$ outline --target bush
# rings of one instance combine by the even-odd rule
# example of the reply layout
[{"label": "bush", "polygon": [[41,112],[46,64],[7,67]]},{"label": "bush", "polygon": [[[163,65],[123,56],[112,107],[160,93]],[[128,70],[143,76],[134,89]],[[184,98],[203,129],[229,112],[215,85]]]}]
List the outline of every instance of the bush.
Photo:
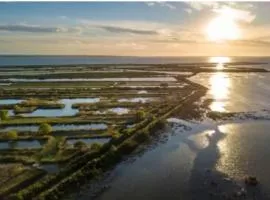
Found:
[{"label": "bush", "polygon": [[139,121],[144,119],[146,115],[147,114],[143,111],[141,110],[137,112],[136,115],[136,120]]},{"label": "bush", "polygon": [[6,137],[9,139],[17,139],[18,135],[16,131],[14,130],[12,130],[10,131],[6,134]]},{"label": "bush", "polygon": [[1,110],[0,113],[0,119],[3,120],[7,120],[8,118],[8,110]]},{"label": "bush", "polygon": [[73,146],[76,148],[79,148],[80,149],[87,146],[86,143],[85,143],[82,141],[79,141],[75,142]]},{"label": "bush", "polygon": [[98,143],[93,143],[90,148],[91,150],[95,150],[96,151],[100,150],[100,149],[102,145]]},{"label": "bush", "polygon": [[46,135],[50,133],[51,131],[52,133],[52,129],[51,125],[50,125],[46,123],[42,123],[39,128],[38,132],[43,135]]}]

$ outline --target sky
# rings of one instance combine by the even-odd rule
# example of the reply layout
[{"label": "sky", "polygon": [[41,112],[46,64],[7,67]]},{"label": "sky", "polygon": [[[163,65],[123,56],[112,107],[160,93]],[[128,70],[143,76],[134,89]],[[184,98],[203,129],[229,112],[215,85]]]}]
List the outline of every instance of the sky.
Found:
[{"label": "sky", "polygon": [[197,2],[192,2],[75,2],[0,2],[0,54],[47,55],[107,55],[130,56],[270,56],[270,20],[269,16],[270,2]]}]

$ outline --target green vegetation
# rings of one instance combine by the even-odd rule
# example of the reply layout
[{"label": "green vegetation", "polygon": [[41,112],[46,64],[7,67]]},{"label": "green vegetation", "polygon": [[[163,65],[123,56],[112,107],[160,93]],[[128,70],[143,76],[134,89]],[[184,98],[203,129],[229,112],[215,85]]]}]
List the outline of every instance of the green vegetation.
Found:
[{"label": "green vegetation", "polygon": [[136,120],[139,121],[143,120],[146,116],[146,113],[144,111],[140,110],[136,113]]},{"label": "green vegetation", "polygon": [[8,110],[0,110],[0,118],[3,122],[3,120],[7,120],[9,118],[8,114]]},{"label": "green vegetation", "polygon": [[[30,171],[24,169],[10,180],[4,188],[0,184],[1,198],[28,200],[29,199],[58,199],[67,193],[69,188],[74,188],[94,178],[112,167],[141,144],[150,138],[166,125],[165,121],[169,116],[178,115],[183,118],[199,116],[200,110],[192,103],[205,94],[206,88],[187,80],[185,75],[175,77],[177,82],[127,82],[102,81],[98,82],[42,82],[42,78],[66,78],[141,77],[160,76],[160,74],[145,71],[141,72],[125,71],[118,72],[113,70],[126,66],[110,65],[109,69],[107,65],[96,66],[80,65],[75,68],[71,66],[21,67],[20,71],[26,71],[21,75],[9,69],[2,77],[27,78],[41,78],[41,82],[35,83],[28,82],[22,83],[14,82],[9,86],[1,86],[0,97],[5,98],[18,98],[27,100],[15,105],[2,105],[1,109],[14,109],[15,113],[22,113],[31,112],[37,109],[48,109],[61,108],[65,106],[59,103],[60,98],[77,98],[88,97],[101,98],[99,103],[80,103],[72,105],[72,108],[80,110],[76,116],[60,117],[26,117],[22,115],[8,116],[1,114],[1,127],[29,125],[39,126],[38,133],[17,131],[18,133],[10,132],[2,134],[1,140],[25,140],[38,139],[41,145],[40,149],[5,149],[0,151],[0,162],[19,162],[24,164],[45,163],[64,163],[64,167],[57,173],[47,174],[40,170],[29,175]],[[81,130],[53,131],[51,126],[71,124],[77,125],[84,124],[94,124],[103,123],[109,127],[105,130]],[[68,139],[99,138],[112,138],[103,145],[96,143],[89,145],[79,140],[73,145],[68,144]],[[131,109],[128,114],[119,115],[108,113],[97,115],[94,111],[103,111],[109,108],[117,108],[119,107]],[[133,98],[135,97],[156,97],[156,101],[144,103],[138,102],[117,102],[122,98]],[[155,65],[151,67],[161,70],[177,68],[170,65]],[[184,88],[172,88],[169,86],[175,86],[185,84]],[[140,94],[140,90],[147,90],[147,93]],[[30,167],[29,170],[37,170]],[[137,86],[133,88],[129,86]]]},{"label": "green vegetation", "polygon": [[12,131],[7,132],[6,137],[8,139],[17,139],[18,137],[18,135],[16,131],[14,130],[10,130]]},{"label": "green vegetation", "polygon": [[25,169],[23,173],[19,174],[19,175],[12,178],[3,184],[0,188],[0,198],[4,198],[5,197],[9,194],[11,194],[19,190],[21,187],[25,187],[33,183],[40,178],[45,175],[45,171],[37,169]]},{"label": "green vegetation", "polygon": [[26,113],[30,113],[34,111],[34,109],[35,111],[37,107],[24,107],[20,105],[15,105],[14,108],[14,112],[15,114]]},{"label": "green vegetation", "polygon": [[87,147],[87,144],[82,141],[77,141],[76,144],[75,142],[73,146],[76,148],[81,149]]},{"label": "green vegetation", "polygon": [[52,128],[51,125],[50,125],[46,123],[42,123],[39,128],[38,132],[42,135],[47,135],[52,132]]}]

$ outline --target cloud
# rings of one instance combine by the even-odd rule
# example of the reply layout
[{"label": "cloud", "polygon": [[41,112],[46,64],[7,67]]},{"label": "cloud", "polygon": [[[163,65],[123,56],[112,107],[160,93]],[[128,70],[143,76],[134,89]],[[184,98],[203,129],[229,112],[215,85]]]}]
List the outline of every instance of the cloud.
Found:
[{"label": "cloud", "polygon": [[203,2],[195,1],[191,1],[189,2],[184,2],[187,4],[193,9],[199,11],[206,8],[210,8],[213,9],[218,7],[219,3],[217,2],[213,2],[203,1],[205,2],[201,1]]},{"label": "cloud", "polygon": [[116,33],[128,33],[142,35],[157,35],[158,33],[157,31],[153,30],[149,30],[137,29],[121,27],[117,26],[112,26],[104,25],[102,26],[97,26],[97,28],[100,28],[109,32]]},{"label": "cloud", "polygon": [[[233,11],[233,14],[237,16],[235,17],[243,21],[250,22],[254,20],[256,16],[255,14],[252,14],[252,12],[255,7],[253,4],[249,3],[241,2],[242,3],[234,2],[206,2],[208,1],[202,2],[195,1],[191,2],[184,2],[190,7],[183,9],[187,12],[190,13],[192,12],[186,9],[196,10],[194,11],[200,11],[204,9],[208,9],[216,13],[220,13],[225,12],[229,10]],[[228,13],[223,13],[226,14],[229,18],[231,13],[227,12]]]},{"label": "cloud", "polygon": [[231,17],[237,20],[242,21],[249,23],[251,23],[256,17],[256,15],[252,14],[250,11],[246,10],[237,9],[228,7],[229,6],[223,6],[222,8],[214,9],[212,10],[215,12],[225,16],[226,17]]},{"label": "cloud", "polygon": [[257,39],[252,40],[253,39],[249,40],[242,40],[230,41],[229,43],[233,45],[237,45],[252,46],[265,46],[269,47],[270,45],[270,41],[256,40]]},{"label": "cloud", "polygon": [[38,33],[48,33],[71,32],[76,32],[80,30],[77,28],[71,28],[53,27],[45,27],[33,25],[19,24],[17,25],[0,25],[0,31],[18,32]]},{"label": "cloud", "polygon": [[191,10],[193,9],[187,8],[183,9],[189,14],[192,14],[193,11]]},{"label": "cloud", "polygon": [[146,2],[146,5],[150,7],[157,6],[166,7],[172,10],[176,9],[176,8],[173,4],[165,2]]}]

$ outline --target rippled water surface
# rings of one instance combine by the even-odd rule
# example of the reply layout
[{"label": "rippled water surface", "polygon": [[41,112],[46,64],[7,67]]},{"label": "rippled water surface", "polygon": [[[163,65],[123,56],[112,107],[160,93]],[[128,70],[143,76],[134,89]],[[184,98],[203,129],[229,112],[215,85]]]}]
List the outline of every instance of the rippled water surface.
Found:
[{"label": "rippled water surface", "polygon": [[210,89],[209,90],[207,97],[211,98],[214,100],[210,107],[213,111],[228,111],[233,112],[250,111],[254,111],[262,109],[270,109],[269,98],[270,100],[270,89],[269,85],[270,81],[270,73],[227,73],[219,72],[217,73],[200,73],[194,76],[189,79],[205,86]]},{"label": "rippled water surface", "polygon": [[[270,149],[269,145],[270,137],[269,131],[270,127],[269,119],[269,112],[261,112],[261,110],[270,108],[269,100],[270,94],[268,86],[270,79],[269,74],[232,74],[219,72],[210,74],[198,74],[190,79],[203,84],[209,88],[208,97],[214,99],[211,109],[218,111],[240,111],[244,112],[253,111],[256,116],[264,115],[258,120],[234,119],[224,122],[217,122],[207,119],[202,122],[193,123],[175,119],[169,119],[170,126],[161,134],[157,140],[153,140],[139,155],[135,154],[126,161],[118,165],[100,180],[101,185],[107,185],[106,189],[95,198],[99,200],[115,199],[144,200],[159,200],[168,199],[177,200],[181,199],[194,200],[209,200],[212,195],[228,195],[244,189],[249,199],[254,199],[266,200],[270,199]],[[91,195],[100,189],[93,190],[95,183],[80,189],[80,195],[73,193],[72,198],[83,200],[93,199]],[[260,182],[258,187],[254,188],[246,187],[244,183],[244,176],[255,175]],[[219,196],[211,199],[223,199]]]}]

